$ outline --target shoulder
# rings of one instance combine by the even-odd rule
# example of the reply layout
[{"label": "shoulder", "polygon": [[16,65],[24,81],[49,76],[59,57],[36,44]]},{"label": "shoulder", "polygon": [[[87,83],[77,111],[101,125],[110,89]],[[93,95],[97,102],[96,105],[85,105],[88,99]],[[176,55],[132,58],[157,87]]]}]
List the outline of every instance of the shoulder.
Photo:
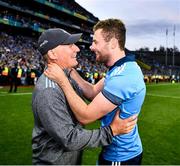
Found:
[{"label": "shoulder", "polygon": [[103,90],[112,94],[119,97],[124,98],[130,94],[133,93],[137,92],[141,90],[145,87],[143,76],[143,75],[140,68],[137,64],[136,62],[127,62],[122,65],[117,67],[107,75],[106,80],[105,78],[104,86]]},{"label": "shoulder", "polygon": [[62,90],[58,85],[57,83],[51,80],[43,74],[39,77],[39,78],[35,86],[35,89],[44,90],[48,89],[54,91],[61,91],[62,93]]},{"label": "shoulder", "polygon": [[53,81],[49,79],[44,75],[41,75],[37,82],[37,85],[36,83],[35,88],[33,94],[33,98],[36,98],[37,95],[39,99],[40,98],[46,100],[51,100],[55,98],[62,99],[64,100],[65,98],[64,94],[61,88]]}]

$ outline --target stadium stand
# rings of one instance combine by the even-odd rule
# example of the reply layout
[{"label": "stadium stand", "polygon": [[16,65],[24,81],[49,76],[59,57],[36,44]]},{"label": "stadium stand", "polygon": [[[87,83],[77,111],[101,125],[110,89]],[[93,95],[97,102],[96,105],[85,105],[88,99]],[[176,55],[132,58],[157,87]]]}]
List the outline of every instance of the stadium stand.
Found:
[{"label": "stadium stand", "polygon": [[[84,34],[78,44],[78,45],[82,50],[78,55],[79,64],[76,69],[81,73],[84,78],[91,82],[98,81],[101,77],[105,75],[107,68],[102,65],[96,64],[94,56],[88,49],[92,41],[92,28],[94,24],[98,21],[98,18],[83,8],[73,0],[48,0],[50,1],[42,0],[25,1],[15,0],[1,0],[0,3],[0,28],[1,32],[0,45],[1,43],[0,52],[0,70],[1,74],[0,77],[0,84],[4,85],[9,84],[9,75],[10,71],[14,66],[14,64],[18,63],[18,68],[22,70],[20,84],[29,85],[35,84],[34,83],[35,78],[38,78],[43,71],[44,67],[43,63],[42,58],[39,53],[36,49],[36,45],[37,39],[40,33],[46,29],[55,27],[64,28],[68,31],[72,33],[77,33],[81,32]],[[97,77],[94,80],[94,75]]]},{"label": "stadium stand", "polygon": [[[36,48],[37,39],[40,33],[46,29],[56,27],[63,28],[72,33],[83,33],[81,40],[77,43],[80,48],[82,48],[78,56],[79,66],[78,64],[77,69],[82,76],[90,82],[95,83],[106,74],[107,68],[101,64],[96,63],[94,54],[90,52],[89,47],[92,41],[92,30],[93,26],[99,19],[82,7],[73,0],[29,0],[25,1],[17,0],[0,0],[0,51],[0,85],[5,85],[9,84],[9,75],[11,70],[17,62],[19,71],[22,70],[19,81],[19,84],[26,85],[33,85],[44,70],[44,65],[42,58]],[[180,59],[179,53],[174,54],[177,60],[175,66],[170,65],[166,66],[164,64],[164,57],[165,53],[156,51],[156,52],[138,50],[136,51],[132,51],[136,56],[138,64],[143,68],[144,75],[147,82],[169,81],[174,80],[178,81],[180,73],[179,74]],[[169,62],[172,55],[170,55],[168,61]]]}]

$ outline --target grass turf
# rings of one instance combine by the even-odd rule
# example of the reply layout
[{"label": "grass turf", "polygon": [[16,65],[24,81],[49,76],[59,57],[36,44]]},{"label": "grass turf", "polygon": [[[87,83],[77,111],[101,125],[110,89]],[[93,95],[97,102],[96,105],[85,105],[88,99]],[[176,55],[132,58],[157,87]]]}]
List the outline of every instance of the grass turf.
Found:
[{"label": "grass turf", "polygon": [[[179,102],[180,96],[180,84],[148,84],[147,87],[147,93],[143,107],[139,119],[138,123],[139,127],[139,132],[142,140],[144,152],[143,163],[145,165],[180,165],[180,133],[179,135],[180,127],[180,106]],[[0,89],[0,132],[1,130],[0,139],[0,165],[10,165],[14,164],[19,165],[27,165],[31,164],[31,136],[33,124],[33,118],[31,110],[31,96],[32,88],[26,87],[28,88],[19,88],[17,94],[11,93],[13,94],[6,93],[8,90],[8,88],[4,88]],[[94,165],[96,162],[100,148],[94,149],[88,149],[84,151],[83,160],[82,164]],[[99,126],[99,122],[97,122],[87,126],[87,128],[96,128]],[[22,95],[18,93],[24,93]]]}]

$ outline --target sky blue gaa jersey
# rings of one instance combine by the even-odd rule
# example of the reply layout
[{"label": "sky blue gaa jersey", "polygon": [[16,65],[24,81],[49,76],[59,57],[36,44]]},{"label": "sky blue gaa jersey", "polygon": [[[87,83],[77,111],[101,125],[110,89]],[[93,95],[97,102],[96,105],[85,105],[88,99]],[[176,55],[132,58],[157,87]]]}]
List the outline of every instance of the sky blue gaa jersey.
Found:
[{"label": "sky blue gaa jersey", "polygon": [[[110,124],[117,110],[120,109],[120,117],[124,119],[135,114],[139,114],[145,97],[146,89],[142,72],[138,65],[135,61],[134,55],[129,54],[116,62],[110,69],[106,75],[105,79],[104,86],[102,93],[105,97],[113,103],[117,105],[117,108],[103,117],[101,121],[102,126],[106,126]],[[138,132],[138,126],[136,125],[134,129],[129,134],[125,134],[114,137],[111,145],[105,147],[103,152],[103,156],[106,160],[113,161],[125,161],[133,158],[138,155],[142,152],[142,146],[140,138]]]}]

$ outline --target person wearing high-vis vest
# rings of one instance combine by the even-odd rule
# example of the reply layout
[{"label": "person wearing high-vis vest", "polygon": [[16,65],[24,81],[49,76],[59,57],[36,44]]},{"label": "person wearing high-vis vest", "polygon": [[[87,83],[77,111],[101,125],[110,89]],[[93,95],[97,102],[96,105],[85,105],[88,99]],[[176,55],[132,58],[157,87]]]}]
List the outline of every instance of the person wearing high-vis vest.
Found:
[{"label": "person wearing high-vis vest", "polygon": [[18,69],[17,78],[19,78],[19,80],[22,76],[22,69],[19,67]]},{"label": "person wearing high-vis vest", "polygon": [[6,65],[4,65],[4,69],[3,67],[1,75],[2,85],[6,85],[8,83],[9,69]]},{"label": "person wearing high-vis vest", "polygon": [[3,71],[2,72],[3,77],[4,76],[8,76],[8,68],[9,67],[5,66]]},{"label": "person wearing high-vis vest", "polygon": [[[18,81],[22,74],[22,69],[19,70],[16,62],[14,65],[14,66],[10,71],[10,88],[9,90],[10,94],[12,91],[17,92]],[[13,89],[14,86],[14,91]]]}]

